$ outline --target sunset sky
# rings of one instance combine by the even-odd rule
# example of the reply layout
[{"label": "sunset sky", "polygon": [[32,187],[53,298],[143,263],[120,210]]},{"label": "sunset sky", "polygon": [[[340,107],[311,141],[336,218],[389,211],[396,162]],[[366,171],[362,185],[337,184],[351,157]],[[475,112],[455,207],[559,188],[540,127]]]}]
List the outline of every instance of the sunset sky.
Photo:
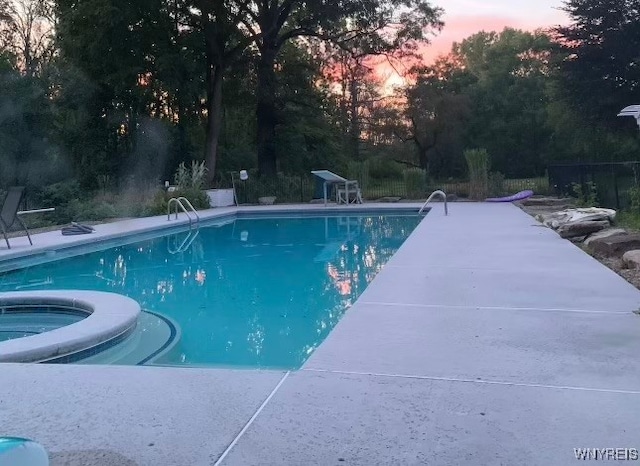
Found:
[{"label": "sunset sky", "polygon": [[521,29],[532,30],[541,27],[547,27],[567,22],[566,14],[558,9],[563,5],[562,0],[437,0],[433,3],[445,10],[444,18],[445,26],[441,33],[432,41],[432,45],[427,51],[427,58],[431,58],[449,50],[453,41],[459,41],[480,30],[501,30],[507,26]]},{"label": "sunset sky", "polygon": [[[446,53],[450,50],[453,42],[458,42],[480,30],[491,31],[499,31],[507,27],[529,30],[548,27],[568,22],[567,15],[558,9],[563,6],[563,0],[434,0],[433,4],[443,8],[445,12],[443,18],[445,25],[442,31],[432,39],[431,43],[423,52],[424,59],[429,62],[439,55]],[[378,71],[386,76],[387,86],[402,84],[403,80],[386,66],[382,66]]]}]

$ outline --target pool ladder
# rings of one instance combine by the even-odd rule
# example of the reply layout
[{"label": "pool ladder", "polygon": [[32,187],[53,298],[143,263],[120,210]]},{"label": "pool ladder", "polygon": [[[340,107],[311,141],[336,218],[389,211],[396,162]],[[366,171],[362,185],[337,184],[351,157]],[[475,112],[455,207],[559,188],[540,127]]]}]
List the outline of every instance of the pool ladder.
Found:
[{"label": "pool ladder", "polygon": [[177,243],[177,234],[173,236],[174,242],[174,246],[172,249],[169,238],[167,244],[168,252],[171,254],[176,254],[184,252],[188,249],[199,234],[199,225],[200,217],[196,210],[188,199],[182,196],[171,198],[168,203],[167,220],[171,220],[171,207],[174,206],[175,219],[178,219],[178,208],[180,208],[187,216],[189,220],[189,230],[187,235],[179,245]]},{"label": "pool ladder", "polygon": [[[175,219],[179,218],[178,217],[178,206],[186,214],[189,220],[189,224],[192,225],[194,220],[198,226],[200,218],[196,210],[187,198],[181,196],[176,198],[174,197],[170,199],[168,203],[167,216],[168,220],[170,220],[171,214],[171,209],[172,205],[175,205]],[[189,209],[189,210],[185,207],[185,203]]]},{"label": "pool ladder", "polygon": [[[177,240],[178,238],[178,234],[176,234],[171,237],[167,238],[167,249],[169,253],[173,255],[184,252],[190,247],[198,235],[200,230],[197,227],[196,229],[190,228],[187,235],[179,245]],[[171,244],[171,240],[173,240],[173,245]]]},{"label": "pool ladder", "polygon": [[444,210],[445,216],[448,215],[447,196],[445,192],[441,190],[436,190],[430,195],[422,206],[419,211],[419,214],[421,214],[427,206],[427,205],[433,198],[437,196],[441,196],[444,202]]}]

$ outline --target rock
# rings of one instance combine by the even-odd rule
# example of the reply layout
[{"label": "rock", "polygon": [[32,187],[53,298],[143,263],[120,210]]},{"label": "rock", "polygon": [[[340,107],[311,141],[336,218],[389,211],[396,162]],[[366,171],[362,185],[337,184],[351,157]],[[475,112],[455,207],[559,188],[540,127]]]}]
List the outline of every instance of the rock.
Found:
[{"label": "rock", "polygon": [[258,200],[259,204],[262,205],[273,205],[276,199],[276,197],[272,196],[266,196],[264,197],[259,197]]},{"label": "rock", "polygon": [[616,215],[616,210],[592,207],[590,208],[584,208],[568,209],[548,214],[542,214],[536,217],[543,224],[557,230],[561,226],[568,223],[574,223],[590,221],[604,221],[613,222]]},{"label": "rock", "polygon": [[607,256],[615,256],[619,257],[630,250],[640,249],[640,234],[634,234],[619,235],[596,239],[590,242],[589,247],[594,251]]},{"label": "rock", "polygon": [[571,199],[566,199],[546,197],[534,197],[520,201],[522,205],[527,206],[552,206],[556,207],[560,206],[571,205],[574,201]]},{"label": "rock", "polygon": [[379,199],[378,198],[378,202],[391,203],[395,203],[400,201],[402,197],[398,197],[388,196],[387,197],[383,197]]},{"label": "rock", "polygon": [[570,241],[574,243],[580,243],[584,242],[588,235],[586,236],[582,236],[574,237],[570,238]]},{"label": "rock", "polygon": [[562,224],[557,230],[562,238],[571,238],[575,237],[586,236],[592,233],[608,228],[610,224],[608,220],[601,220],[593,221],[590,220],[586,221],[579,221]]},{"label": "rock", "polygon": [[622,257],[624,264],[629,268],[640,269],[640,250],[630,250],[625,253]]},{"label": "rock", "polygon": [[585,245],[589,245],[592,241],[613,236],[622,235],[626,235],[629,233],[625,229],[619,228],[609,228],[604,230],[597,232],[591,235],[585,240]]}]

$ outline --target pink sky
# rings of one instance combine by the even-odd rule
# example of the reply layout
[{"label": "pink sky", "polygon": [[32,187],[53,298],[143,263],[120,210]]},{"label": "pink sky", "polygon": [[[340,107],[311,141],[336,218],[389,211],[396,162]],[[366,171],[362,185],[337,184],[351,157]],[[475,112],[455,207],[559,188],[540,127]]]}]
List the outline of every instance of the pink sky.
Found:
[{"label": "pink sky", "polygon": [[[430,45],[424,49],[423,56],[428,63],[441,54],[445,54],[450,51],[453,42],[458,42],[471,35],[482,30],[489,31],[500,31],[507,27],[512,27],[525,30],[534,30],[568,22],[567,15],[558,9],[563,5],[563,0],[435,0],[434,4],[444,9],[443,19],[445,23],[443,30],[433,38]],[[387,86],[401,84],[403,80],[398,76],[387,66],[383,66],[379,71],[381,75],[388,76]]]}]

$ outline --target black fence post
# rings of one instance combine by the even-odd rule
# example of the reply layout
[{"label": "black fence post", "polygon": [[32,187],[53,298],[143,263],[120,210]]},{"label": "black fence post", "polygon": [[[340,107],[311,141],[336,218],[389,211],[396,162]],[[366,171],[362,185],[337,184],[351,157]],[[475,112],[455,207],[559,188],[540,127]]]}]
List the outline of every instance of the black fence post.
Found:
[{"label": "black fence post", "polygon": [[613,179],[616,203],[616,209],[620,211],[620,204],[619,191],[617,175],[617,167],[614,165],[612,165]]}]

